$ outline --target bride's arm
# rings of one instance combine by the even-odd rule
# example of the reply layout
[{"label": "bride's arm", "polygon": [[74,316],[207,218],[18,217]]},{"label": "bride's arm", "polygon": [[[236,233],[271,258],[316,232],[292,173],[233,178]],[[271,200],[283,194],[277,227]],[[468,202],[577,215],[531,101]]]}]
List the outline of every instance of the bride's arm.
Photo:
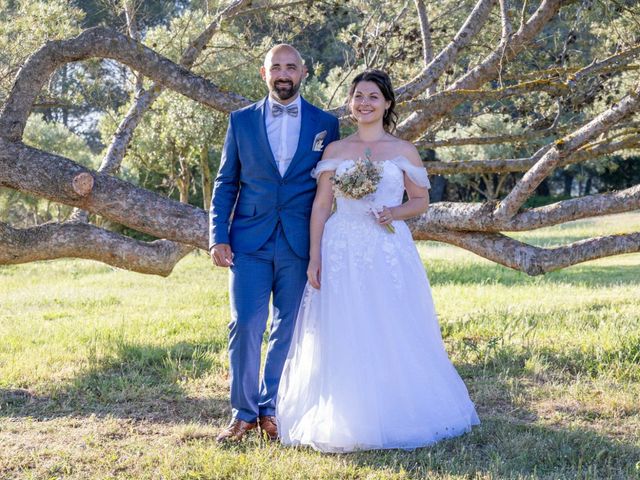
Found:
[{"label": "bride's arm", "polygon": [[409,180],[405,180],[405,188],[409,199],[404,203],[398,206],[389,208],[394,220],[403,220],[420,215],[428,209],[429,201],[428,191],[427,188],[420,187]]},{"label": "bride's arm", "polygon": [[[380,215],[379,223],[384,225],[390,223],[394,220],[405,220],[422,214],[428,209],[429,203],[429,196],[427,188],[418,185],[408,178],[406,172],[404,175],[405,180],[404,183],[408,198],[403,204],[385,209],[389,211],[391,219],[388,215],[386,221],[382,220],[385,215]],[[402,142],[404,145],[403,154],[410,162],[414,166],[420,168],[424,168],[419,154],[416,148],[408,142]]]},{"label": "bride's arm", "polygon": [[320,289],[321,259],[321,240],[325,224],[331,213],[333,201],[333,193],[331,181],[334,171],[324,171],[318,179],[318,183],[315,198],[313,204],[310,223],[310,261],[307,271],[307,275],[310,285],[317,289]]}]

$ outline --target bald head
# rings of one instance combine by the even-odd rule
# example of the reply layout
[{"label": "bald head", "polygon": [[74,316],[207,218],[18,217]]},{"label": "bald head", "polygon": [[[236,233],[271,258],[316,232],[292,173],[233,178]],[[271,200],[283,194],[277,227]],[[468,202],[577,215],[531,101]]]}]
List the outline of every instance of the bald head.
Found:
[{"label": "bald head", "polygon": [[298,63],[301,67],[304,65],[304,61],[301,56],[297,49],[292,46],[288,44],[283,44],[276,45],[269,50],[265,57],[264,66],[268,68],[272,61],[274,55],[281,53],[287,53],[292,55],[296,58]]},{"label": "bald head", "polygon": [[303,63],[300,53],[293,47],[287,44],[280,44],[275,46],[269,51],[265,57],[264,63],[260,70],[261,76],[266,83],[269,89],[270,95],[273,99],[283,104],[287,104],[293,101],[297,96],[302,80],[307,74],[307,70]]}]

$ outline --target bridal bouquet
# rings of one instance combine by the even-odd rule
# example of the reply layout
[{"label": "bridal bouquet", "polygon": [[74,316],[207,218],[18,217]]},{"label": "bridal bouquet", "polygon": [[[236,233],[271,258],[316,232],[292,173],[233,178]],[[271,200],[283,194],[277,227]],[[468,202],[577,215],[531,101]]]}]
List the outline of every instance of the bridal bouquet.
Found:
[{"label": "bridal bouquet", "polygon": [[354,161],[354,166],[339,175],[334,175],[331,180],[336,196],[342,196],[351,199],[361,199],[375,192],[382,175],[380,167],[376,165],[368,158],[360,159]]},{"label": "bridal bouquet", "polygon": [[[362,199],[367,196],[375,192],[382,177],[382,168],[370,160],[370,152],[365,152],[365,159],[360,158],[354,161],[354,166],[340,174],[334,175],[331,179],[335,195],[356,200]],[[390,233],[395,233],[395,228],[390,223],[384,226]],[[371,210],[374,216],[378,217],[378,210],[372,203]]]}]

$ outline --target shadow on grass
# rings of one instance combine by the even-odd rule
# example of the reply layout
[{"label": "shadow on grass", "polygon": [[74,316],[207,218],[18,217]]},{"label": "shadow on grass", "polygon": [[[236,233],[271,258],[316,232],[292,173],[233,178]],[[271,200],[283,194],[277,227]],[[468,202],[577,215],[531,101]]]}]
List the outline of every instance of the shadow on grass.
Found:
[{"label": "shadow on grass", "polygon": [[[614,478],[627,479],[640,478],[636,462],[640,461],[640,449],[637,445],[613,440],[586,429],[539,425],[535,414],[514,403],[508,392],[510,379],[521,375],[526,359],[521,353],[496,350],[484,362],[460,364],[460,373],[469,380],[470,387],[477,390],[478,409],[483,423],[464,436],[410,452],[396,450],[353,453],[340,457],[340,462],[353,466],[362,477],[391,472],[408,479],[428,478],[435,473],[468,478]],[[23,390],[0,390],[0,416],[27,417],[40,420],[62,417],[105,416],[171,424],[184,422],[221,423],[229,417],[226,390],[220,398],[196,398],[186,394],[180,383],[186,378],[201,378],[213,370],[225,368],[218,360],[224,342],[199,344],[180,343],[164,348],[148,345],[119,343],[114,356],[92,364],[87,371],[47,397],[33,395]],[[232,447],[234,452],[249,454],[260,445],[254,441]],[[558,359],[563,365],[567,359]]]},{"label": "shadow on grass", "polygon": [[640,285],[639,265],[617,266],[578,265],[558,271],[535,277],[493,263],[461,263],[453,265],[445,259],[441,260],[430,260],[424,264],[432,285],[446,284],[475,285],[480,284],[516,286],[520,285],[525,286],[533,284],[564,284],[583,285],[597,287],[604,287],[618,285]]},{"label": "shadow on grass", "polygon": [[465,478],[540,478],[559,479],[594,478],[631,479],[640,478],[640,472],[636,463],[640,458],[640,448],[631,444],[612,440],[593,432],[577,429],[560,429],[511,421],[496,417],[482,418],[483,423],[471,432],[461,437],[441,442],[433,446],[408,452],[397,450],[355,453],[347,456],[346,460],[354,466],[405,473],[402,478],[415,479],[427,478],[435,473],[461,476]]},{"label": "shadow on grass", "polygon": [[29,417],[39,419],[47,419],[65,416],[73,417],[94,415],[172,423],[195,421],[205,422],[229,416],[229,409],[226,391],[223,398],[189,396],[181,385],[185,380],[199,378],[224,367],[220,364],[218,352],[226,345],[221,342],[194,344],[181,342],[169,347],[163,347],[119,342],[113,355],[100,360],[90,359],[89,367],[81,374],[68,383],[54,389],[46,396],[35,395],[27,390],[15,389],[7,390],[0,389],[0,416]]}]

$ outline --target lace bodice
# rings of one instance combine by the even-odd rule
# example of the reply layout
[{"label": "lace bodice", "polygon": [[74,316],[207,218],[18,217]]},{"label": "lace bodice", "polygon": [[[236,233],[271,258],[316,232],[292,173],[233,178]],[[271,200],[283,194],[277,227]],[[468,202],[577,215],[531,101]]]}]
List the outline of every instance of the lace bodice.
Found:
[{"label": "lace bodice", "polygon": [[[413,165],[406,157],[398,156],[391,159],[377,162],[382,164],[382,177],[375,193],[359,200],[337,197],[337,212],[344,214],[361,214],[370,212],[372,205],[380,209],[383,205],[388,207],[399,205],[402,201],[405,188],[404,183],[404,173],[415,184],[422,187],[431,188],[426,169]],[[316,179],[325,171],[334,171],[339,175],[353,166],[355,160],[345,159],[327,159],[319,162],[311,174]]]}]

